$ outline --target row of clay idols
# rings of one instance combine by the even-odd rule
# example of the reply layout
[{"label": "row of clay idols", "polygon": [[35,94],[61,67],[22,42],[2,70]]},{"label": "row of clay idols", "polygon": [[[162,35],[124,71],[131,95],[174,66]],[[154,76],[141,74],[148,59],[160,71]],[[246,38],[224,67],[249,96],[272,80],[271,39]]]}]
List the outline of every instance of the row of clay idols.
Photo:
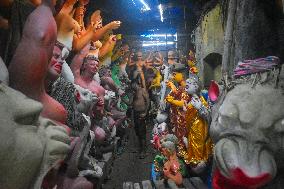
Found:
[{"label": "row of clay idols", "polygon": [[[67,112],[62,105],[47,94],[46,90],[50,81],[49,72],[52,67],[50,63],[52,58],[56,60],[55,52],[59,50],[54,48],[57,40],[57,33],[65,30],[57,31],[57,25],[53,15],[54,5],[49,1],[43,1],[29,16],[25,24],[22,37],[9,66],[10,80],[10,86],[15,89],[23,93],[24,95],[1,84],[1,96],[4,95],[1,99],[1,120],[9,120],[1,125],[6,128],[1,129],[1,134],[3,134],[4,146],[0,149],[4,149],[1,157],[1,170],[10,170],[1,176],[1,188],[13,189],[22,188],[40,188],[41,183],[43,178],[50,168],[63,159],[67,152],[69,140],[65,127]],[[79,71],[81,68],[83,60],[88,53],[82,52],[74,57],[73,71],[75,78],[75,82],[85,88],[88,88],[100,98],[99,102],[103,105],[104,95],[104,89],[93,81],[93,76],[98,67],[98,62],[92,62],[84,64],[83,70],[88,70],[81,75]],[[114,29],[119,26],[118,22],[108,25],[107,29]],[[53,122],[38,117],[39,115],[51,119]],[[42,103],[42,106],[38,103],[25,97],[26,96]],[[7,111],[11,104],[15,104],[11,110]],[[29,125],[32,127],[21,127],[21,125]],[[91,39],[84,46],[89,46]],[[62,125],[63,127],[52,127],[56,125]],[[61,53],[61,61],[65,58]],[[68,47],[67,43],[62,43],[64,46]],[[82,29],[80,35],[85,34]],[[11,154],[11,148],[15,150]],[[62,11],[65,12],[64,5]]]},{"label": "row of clay idols", "polygon": [[[63,124],[66,122],[66,111],[60,104],[47,95],[45,91],[50,83],[54,82],[58,78],[62,68],[62,63],[67,57],[62,50],[60,59],[53,55],[60,54],[60,49],[55,46],[55,43],[61,43],[65,50],[70,50],[70,46],[69,41],[74,42],[70,44],[77,44],[78,39],[78,35],[74,34],[76,28],[71,25],[76,21],[71,17],[73,8],[76,1],[66,1],[60,12],[55,16],[56,23],[52,13],[53,7],[44,2],[40,5],[31,13],[26,22],[24,28],[22,38],[10,63],[9,69],[10,75],[10,85],[14,88],[22,92],[33,99],[42,102],[44,106],[42,113],[42,115]],[[82,51],[76,55],[71,66],[75,79],[75,83],[89,89],[103,99],[104,90],[98,86],[95,82],[85,83],[88,79],[81,77],[80,71],[84,58],[89,52],[89,44],[96,36],[96,40],[104,35],[109,30],[118,28],[121,23],[115,22],[111,23],[104,27],[101,26],[101,17],[98,11],[92,15],[91,19],[97,20],[98,24],[89,27],[95,27],[92,36],[86,40],[85,34],[87,35],[88,31],[81,29],[80,32],[80,44],[84,44],[79,48],[75,48]],[[109,52],[113,48],[115,43],[113,40],[108,40],[113,43],[104,43],[111,46],[112,48],[101,48]],[[90,79],[92,73],[85,73]],[[72,23],[67,22],[67,18],[72,19]],[[70,31],[73,35],[69,35]],[[85,50],[81,49],[85,46]],[[61,16],[66,18],[61,19]]]},{"label": "row of clay idols", "polygon": [[[213,159],[214,165],[212,172],[212,187],[218,189],[229,189],[236,188],[240,189],[251,188],[282,188],[283,169],[283,144],[284,106],[283,79],[284,74],[283,69],[277,69],[264,73],[259,73],[235,80],[222,91],[222,95],[218,96],[213,95],[215,104],[211,110],[213,118],[209,119],[210,128],[204,121],[208,114],[202,106],[204,101],[195,97],[199,88],[198,79],[191,75],[185,82],[179,73],[174,73],[174,79],[180,86],[176,87],[171,83],[168,84],[172,91],[166,98],[167,103],[171,104],[171,125],[175,128],[174,133],[178,137],[177,153],[183,155],[180,146],[185,148],[186,156],[185,160],[202,160],[189,162],[191,170],[196,173],[201,166],[207,160]],[[162,124],[156,126],[153,139],[155,147],[163,150],[161,143],[162,139],[168,135],[162,122],[167,119],[164,113],[158,115],[157,121]],[[156,168],[163,168],[164,165],[160,156],[156,156],[156,165],[163,165]],[[189,100],[183,99],[185,92],[190,96]],[[179,184],[179,178],[176,178],[174,183]],[[211,137],[215,147],[211,146]],[[170,178],[167,173],[163,176]],[[176,107],[182,107],[179,109],[173,109]]]}]

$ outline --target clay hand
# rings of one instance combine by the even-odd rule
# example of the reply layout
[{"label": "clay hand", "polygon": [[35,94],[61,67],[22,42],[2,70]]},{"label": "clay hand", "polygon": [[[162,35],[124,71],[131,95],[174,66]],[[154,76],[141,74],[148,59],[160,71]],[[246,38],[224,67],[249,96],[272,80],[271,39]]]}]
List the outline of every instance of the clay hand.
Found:
[{"label": "clay hand", "polygon": [[197,95],[193,95],[195,96],[192,96],[190,103],[198,110],[201,108],[202,104],[202,102],[201,102],[199,97]]},{"label": "clay hand", "polygon": [[185,137],[183,137],[182,140],[186,147],[187,149],[188,147],[188,139]]},{"label": "clay hand", "polygon": [[76,9],[78,9],[78,14],[82,16],[84,15],[85,11],[86,10],[84,6],[80,6]]},{"label": "clay hand", "polygon": [[168,86],[171,90],[175,91],[176,89],[176,88],[173,82],[169,81],[166,82],[167,88]]},{"label": "clay hand", "polygon": [[45,150],[44,152],[44,156],[42,161],[42,165],[41,169],[43,174],[42,173],[42,177],[44,177],[51,167],[57,166],[61,161],[63,161],[69,150],[70,139],[65,128],[61,126],[59,126],[50,120],[49,119],[45,119],[40,117],[39,120],[41,124],[40,125],[38,132],[43,136],[42,140],[44,141]]},{"label": "clay hand", "polygon": [[121,24],[121,22],[119,21],[114,21],[110,23],[109,22],[108,26],[110,30],[114,30],[119,28]]},{"label": "clay hand", "polygon": [[96,31],[99,27],[99,26],[101,23],[101,21],[97,21],[95,22],[91,22],[91,25],[94,31]]},{"label": "clay hand", "polygon": [[[160,103],[159,109],[163,111],[165,111],[166,107],[166,103],[163,101],[161,102]],[[165,100],[166,100],[166,99],[165,98]]]},{"label": "clay hand", "polygon": [[84,118],[87,122],[90,127],[91,125],[91,121],[90,117],[86,115],[83,113],[82,114]]},{"label": "clay hand", "polygon": [[115,138],[116,134],[116,127],[114,126],[111,133],[111,138]]},{"label": "clay hand", "polygon": [[103,106],[104,104],[104,102],[102,98],[100,96],[98,99],[97,106]]},{"label": "clay hand", "polygon": [[169,94],[166,98],[166,100],[168,103],[172,103],[174,99],[174,97],[170,96]]},{"label": "clay hand", "polygon": [[109,41],[111,43],[112,43],[116,42],[117,38],[116,39],[116,35],[110,35],[109,38],[108,42]]},{"label": "clay hand", "polygon": [[92,104],[96,104],[99,100],[98,96],[95,94],[91,92],[91,96]]},{"label": "clay hand", "polygon": [[106,115],[108,116],[112,116],[115,115],[110,112],[106,111]]},{"label": "clay hand", "polygon": [[79,0],[80,4],[83,5],[87,5],[89,2],[89,0]]},{"label": "clay hand", "polygon": [[155,58],[157,62],[161,62],[162,61],[161,58],[157,57],[155,57]]},{"label": "clay hand", "polygon": [[171,86],[172,82],[168,81],[166,81],[166,86],[170,88]]}]

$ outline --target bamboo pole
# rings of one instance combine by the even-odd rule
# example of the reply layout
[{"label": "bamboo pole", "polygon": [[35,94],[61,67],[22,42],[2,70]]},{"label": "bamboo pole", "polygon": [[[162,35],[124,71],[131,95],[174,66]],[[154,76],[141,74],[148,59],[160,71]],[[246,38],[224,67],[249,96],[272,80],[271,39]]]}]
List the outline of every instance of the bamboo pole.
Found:
[{"label": "bamboo pole", "polygon": [[230,63],[231,57],[231,53],[233,40],[233,36],[235,19],[236,12],[237,6],[237,0],[229,0],[229,3],[227,20],[225,32],[224,43],[224,49],[222,61],[222,72],[223,78],[225,82],[225,86],[227,85],[227,81],[228,75],[230,72],[229,68],[230,70],[231,61]]}]

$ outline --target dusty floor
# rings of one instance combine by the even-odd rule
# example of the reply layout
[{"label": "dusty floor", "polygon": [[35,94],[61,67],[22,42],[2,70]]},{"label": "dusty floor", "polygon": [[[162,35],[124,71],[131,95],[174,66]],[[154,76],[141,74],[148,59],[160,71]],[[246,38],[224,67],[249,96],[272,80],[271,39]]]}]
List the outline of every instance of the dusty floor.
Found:
[{"label": "dusty floor", "polygon": [[121,189],[123,185],[123,182],[129,181],[134,183],[143,181],[144,180],[150,180],[151,169],[151,165],[155,155],[156,154],[153,149],[150,143],[150,135],[153,127],[147,127],[147,157],[144,159],[139,159],[138,155],[140,155],[136,152],[137,148],[136,147],[138,142],[133,128],[129,129],[129,140],[123,153],[117,156],[114,162],[114,165],[110,180],[109,180],[104,184],[103,189]]}]

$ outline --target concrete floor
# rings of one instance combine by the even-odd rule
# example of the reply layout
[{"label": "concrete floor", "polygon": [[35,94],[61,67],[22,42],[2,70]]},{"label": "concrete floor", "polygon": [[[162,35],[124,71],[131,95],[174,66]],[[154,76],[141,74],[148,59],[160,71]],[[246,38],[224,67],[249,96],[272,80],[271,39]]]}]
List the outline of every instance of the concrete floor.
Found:
[{"label": "concrete floor", "polygon": [[155,154],[156,154],[150,143],[150,135],[153,127],[147,127],[147,157],[144,159],[139,159],[137,151],[138,142],[133,128],[129,128],[129,140],[126,146],[125,150],[122,154],[117,156],[114,162],[114,166],[109,180],[103,185],[103,189],[121,189],[123,186],[123,182],[129,181],[134,183],[141,182],[145,180],[150,180],[151,170],[151,165],[153,161]]}]

